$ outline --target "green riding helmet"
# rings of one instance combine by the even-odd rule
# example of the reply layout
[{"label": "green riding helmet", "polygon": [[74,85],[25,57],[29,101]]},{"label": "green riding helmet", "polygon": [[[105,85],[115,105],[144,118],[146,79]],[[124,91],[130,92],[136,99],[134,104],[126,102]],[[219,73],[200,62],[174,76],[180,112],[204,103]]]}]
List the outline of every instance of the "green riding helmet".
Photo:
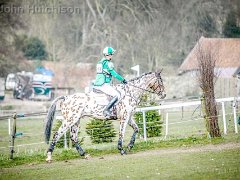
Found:
[{"label": "green riding helmet", "polygon": [[113,55],[114,54],[116,50],[111,47],[105,47],[103,51],[103,55],[105,56],[108,55]]}]

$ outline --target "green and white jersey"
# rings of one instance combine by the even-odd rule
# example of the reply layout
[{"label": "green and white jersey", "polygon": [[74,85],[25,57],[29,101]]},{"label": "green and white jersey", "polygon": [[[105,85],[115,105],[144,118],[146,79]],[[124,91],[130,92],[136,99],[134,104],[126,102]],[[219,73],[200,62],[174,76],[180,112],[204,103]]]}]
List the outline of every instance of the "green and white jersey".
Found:
[{"label": "green and white jersey", "polygon": [[113,76],[120,81],[122,81],[125,79],[114,70],[114,66],[112,62],[104,58],[98,62],[96,68],[97,73],[96,78],[94,84],[96,86],[100,86],[104,84],[105,83],[110,83],[112,79],[112,75]]}]

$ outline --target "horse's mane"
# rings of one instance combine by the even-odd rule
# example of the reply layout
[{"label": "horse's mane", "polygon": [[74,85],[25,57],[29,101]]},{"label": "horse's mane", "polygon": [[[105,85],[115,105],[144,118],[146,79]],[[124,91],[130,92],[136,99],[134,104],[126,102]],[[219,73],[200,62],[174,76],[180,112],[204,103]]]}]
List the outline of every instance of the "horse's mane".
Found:
[{"label": "horse's mane", "polygon": [[140,79],[144,76],[149,75],[147,74],[152,74],[154,72],[148,72],[146,73],[145,73],[140,76],[130,79],[129,82],[132,82],[136,80]]}]

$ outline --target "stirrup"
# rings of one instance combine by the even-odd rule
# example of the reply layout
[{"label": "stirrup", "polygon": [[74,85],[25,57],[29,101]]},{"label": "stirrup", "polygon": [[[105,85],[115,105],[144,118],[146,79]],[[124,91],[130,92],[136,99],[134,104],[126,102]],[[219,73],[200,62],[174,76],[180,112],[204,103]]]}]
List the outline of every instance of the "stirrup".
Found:
[{"label": "stirrup", "polygon": [[105,117],[110,117],[114,115],[109,111],[109,110],[105,110],[103,113]]},{"label": "stirrup", "polygon": [[103,113],[106,118],[107,119],[116,120],[117,119],[116,115],[115,115],[111,112],[107,110],[103,112]]}]

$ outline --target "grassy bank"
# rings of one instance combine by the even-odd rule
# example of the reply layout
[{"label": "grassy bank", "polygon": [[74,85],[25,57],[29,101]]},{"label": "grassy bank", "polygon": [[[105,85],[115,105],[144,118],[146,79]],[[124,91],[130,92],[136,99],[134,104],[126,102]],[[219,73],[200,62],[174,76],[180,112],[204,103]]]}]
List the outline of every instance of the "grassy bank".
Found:
[{"label": "grassy bank", "polygon": [[[240,135],[228,135],[227,137],[221,138],[210,139],[204,136],[200,137],[191,137],[178,139],[166,140],[161,140],[163,141],[153,139],[146,142],[144,141],[136,143],[133,149],[127,154],[133,154],[139,152],[150,150],[159,149],[177,148],[184,147],[200,147],[204,145],[211,144],[220,144],[232,142],[235,143],[240,143]],[[12,160],[9,159],[8,155],[4,154],[0,154],[0,167],[12,167],[25,164],[34,163],[34,164],[45,163],[46,153],[44,150],[36,152],[30,153],[24,153],[14,154],[14,159]],[[84,159],[79,156],[76,150],[73,148],[68,150],[60,149],[55,149],[53,156],[53,159],[56,161],[68,160],[73,159]],[[116,147],[108,148],[100,148],[102,149],[92,148],[86,149],[86,152],[93,157],[99,157],[104,155],[115,154],[120,154]]]},{"label": "grassy bank", "polygon": [[240,153],[239,149],[224,149],[222,150],[218,149],[212,150],[200,149],[196,151],[191,151],[187,148],[180,148],[181,151],[175,149],[171,150],[171,148],[167,150],[152,150],[124,156],[117,154],[105,156],[100,156],[94,157],[89,160],[81,159],[79,158],[74,160],[56,161],[50,164],[46,163],[34,164],[36,163],[30,163],[25,165],[9,168],[4,168],[0,169],[0,179],[25,179],[37,180],[44,179],[235,179],[239,178],[240,172],[240,160],[239,162]]}]

